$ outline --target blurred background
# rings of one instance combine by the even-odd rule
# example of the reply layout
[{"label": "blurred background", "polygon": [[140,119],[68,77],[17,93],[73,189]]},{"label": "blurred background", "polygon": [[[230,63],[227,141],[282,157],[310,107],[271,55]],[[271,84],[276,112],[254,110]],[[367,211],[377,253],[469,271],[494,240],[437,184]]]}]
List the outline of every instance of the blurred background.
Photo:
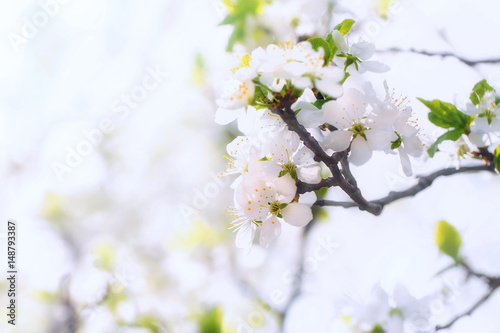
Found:
[{"label": "blurred background", "polygon": [[[498,90],[500,86],[500,63],[467,64],[459,58],[473,61],[500,58],[498,3],[492,0],[309,0],[247,1],[256,4],[255,14],[244,18],[232,55],[226,51],[234,27],[218,24],[235,9],[236,0],[152,0],[143,2],[122,0],[21,0],[0,2],[0,208],[2,248],[6,247],[7,219],[18,222],[18,321],[14,328],[1,313],[1,332],[342,332],[338,325],[356,309],[373,303],[373,289],[378,285],[389,295],[403,284],[414,298],[429,301],[405,323],[406,332],[431,332],[431,328],[470,307],[487,289],[458,269],[435,276],[452,261],[439,253],[434,241],[434,224],[443,219],[456,226],[463,238],[463,252],[478,272],[500,276],[500,222],[497,215],[500,179],[491,174],[468,174],[439,179],[427,191],[388,206],[379,218],[353,209],[328,208],[321,211],[314,226],[308,231],[285,226],[279,240],[266,249],[254,245],[249,255],[235,248],[224,210],[232,201],[231,179],[216,177],[224,168],[225,147],[238,133],[236,127],[216,125],[213,120],[222,85],[239,58],[256,47],[284,41],[290,36],[323,36],[345,17],[357,20],[352,35],[375,43],[379,52],[375,57],[391,67],[390,73],[366,75],[383,98],[383,81],[410,100],[429,144],[441,132],[427,121],[426,110],[415,98],[442,99],[463,106],[474,84],[484,78]],[[412,185],[416,179],[403,176],[397,156],[376,155],[369,163],[353,171],[366,198],[375,199]],[[482,307],[444,332],[499,333],[500,294],[495,294]],[[458,165],[452,147],[432,160],[423,157],[413,162],[416,175]],[[7,280],[0,281],[1,308],[7,305]],[[451,53],[457,56],[430,56],[416,52]],[[342,193],[331,191],[328,198],[343,199]],[[0,259],[2,271],[7,272],[7,257]]]}]

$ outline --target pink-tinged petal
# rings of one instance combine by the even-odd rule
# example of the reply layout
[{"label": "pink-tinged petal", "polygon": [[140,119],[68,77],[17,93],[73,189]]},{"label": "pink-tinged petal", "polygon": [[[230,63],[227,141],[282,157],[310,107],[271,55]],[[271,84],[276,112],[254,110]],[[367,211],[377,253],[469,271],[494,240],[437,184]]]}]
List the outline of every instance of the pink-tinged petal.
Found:
[{"label": "pink-tinged petal", "polygon": [[351,151],[349,157],[349,161],[353,164],[357,166],[361,165],[367,162],[371,158],[372,154],[372,150],[368,144],[365,139],[358,135],[352,142]]},{"label": "pink-tinged petal", "polygon": [[386,72],[390,70],[390,67],[378,61],[365,61],[360,64],[359,68],[359,72],[364,72],[368,71],[376,73],[382,73]]},{"label": "pink-tinged petal", "polygon": [[373,43],[365,42],[360,42],[353,44],[351,47],[351,53],[355,56],[361,60],[366,60],[373,56],[375,52],[375,46]]},{"label": "pink-tinged petal", "polygon": [[278,195],[277,200],[283,203],[287,203],[293,200],[296,194],[296,189],[297,191],[295,180],[288,174],[284,175],[284,176],[277,178],[273,181],[274,188],[275,188]]},{"label": "pink-tinged petal", "polygon": [[244,113],[243,109],[227,109],[220,107],[219,107],[216,112],[215,117],[215,122],[218,124],[222,125],[226,125],[230,123],[236,119],[243,111]]},{"label": "pink-tinged petal", "polygon": [[337,130],[332,132],[327,135],[322,143],[323,148],[331,149],[335,151],[343,151],[348,148],[352,138],[352,132],[348,131]]},{"label": "pink-tinged petal", "polygon": [[348,47],[346,43],[344,38],[338,30],[334,30],[332,33],[332,37],[336,45],[340,52],[345,53],[348,51]]},{"label": "pink-tinged petal", "polygon": [[313,216],[312,212],[310,207],[304,204],[296,203],[292,203],[285,207],[282,211],[283,220],[290,225],[298,227],[302,227],[308,224],[312,220]]},{"label": "pink-tinged petal", "polygon": [[262,227],[260,229],[260,235],[259,239],[260,245],[265,246],[263,247],[268,247],[270,243],[280,235],[281,231],[281,224],[274,216],[263,221]]},{"label": "pink-tinged petal", "polygon": [[249,250],[252,244],[253,238],[254,240],[255,230],[255,225],[251,222],[249,222],[242,226],[241,226],[236,235],[235,240],[235,244],[237,248],[240,248]]}]

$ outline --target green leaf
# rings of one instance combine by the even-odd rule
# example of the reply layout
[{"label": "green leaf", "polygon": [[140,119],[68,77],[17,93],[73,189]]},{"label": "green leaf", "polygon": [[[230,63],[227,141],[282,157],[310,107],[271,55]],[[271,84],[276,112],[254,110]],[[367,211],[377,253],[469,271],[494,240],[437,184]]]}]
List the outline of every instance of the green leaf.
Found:
[{"label": "green leaf", "polygon": [[247,18],[250,16],[257,16],[261,9],[266,4],[266,0],[234,0],[232,1],[224,1],[225,6],[228,8],[229,13],[222,21],[219,25],[233,25],[234,29],[229,39],[227,47],[227,51],[231,51],[237,42],[242,42],[246,38],[247,32]]},{"label": "green leaf", "polygon": [[323,99],[317,100],[313,103],[310,103],[319,109],[321,109],[323,105],[327,102],[328,102],[328,100]]},{"label": "green leaf", "polygon": [[271,159],[269,157],[265,156],[264,157],[258,160],[259,161],[271,161]]},{"label": "green leaf", "polygon": [[199,332],[202,333],[222,333],[222,311],[217,307],[207,311],[200,316],[198,320]]},{"label": "green leaf", "polygon": [[441,252],[451,257],[457,262],[460,248],[462,241],[461,237],[455,227],[445,221],[439,221],[436,226],[435,240]]},{"label": "green leaf", "polygon": [[476,83],[470,96],[470,100],[472,101],[474,105],[478,105],[486,92],[489,91],[495,91],[495,89],[488,84],[486,80],[482,80],[477,83]]},{"label": "green leaf", "polygon": [[450,130],[439,137],[437,139],[430,147],[427,152],[431,159],[438,150],[438,147],[443,141],[448,140],[455,141],[459,139],[464,132],[463,129],[459,128],[459,129]]},{"label": "green leaf", "polygon": [[316,38],[311,38],[307,40],[312,46],[315,51],[317,51],[320,47],[324,49],[324,65],[325,65],[333,59],[333,56],[331,52],[331,48],[329,43],[324,39],[320,37],[314,37]]},{"label": "green leaf", "polygon": [[394,133],[396,134],[398,138],[394,141],[392,142],[391,146],[391,150],[396,149],[400,147],[402,143],[402,139],[400,135],[396,132]]},{"label": "green leaf", "polygon": [[338,49],[338,48],[335,43],[332,36],[332,34],[331,32],[326,36],[325,41],[329,44],[331,53],[332,60],[335,55]]},{"label": "green leaf", "polygon": [[458,110],[454,105],[439,100],[427,101],[423,99],[418,98],[421,102],[429,108],[431,112],[428,115],[429,120],[436,125],[443,128],[459,128],[463,129],[465,133],[468,133],[470,129],[470,125],[473,119],[473,117],[467,115]]},{"label": "green leaf", "polygon": [[337,30],[344,36],[348,34],[350,32],[351,28],[355,22],[355,21],[351,19],[347,19],[345,20],[336,26],[335,25],[334,30]]},{"label": "green leaf", "polygon": [[500,171],[500,146],[497,146],[495,150],[494,151],[494,163],[496,168],[499,173]]},{"label": "green leaf", "polygon": [[371,333],[385,333],[385,331],[381,325],[379,324],[377,324],[372,330],[372,331],[369,332]]}]

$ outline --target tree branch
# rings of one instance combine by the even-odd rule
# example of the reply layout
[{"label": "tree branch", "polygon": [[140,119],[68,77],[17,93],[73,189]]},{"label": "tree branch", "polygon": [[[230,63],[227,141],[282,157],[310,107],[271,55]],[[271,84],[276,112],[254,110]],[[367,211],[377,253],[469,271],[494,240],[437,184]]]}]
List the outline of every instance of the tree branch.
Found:
[{"label": "tree branch", "polygon": [[280,116],[286,124],[289,130],[297,133],[299,137],[307,148],[309,148],[314,154],[314,159],[318,162],[322,162],[331,170],[334,186],[338,186],[356,203],[360,210],[365,210],[375,215],[379,215],[381,211],[380,205],[369,202],[363,197],[359,188],[347,180],[342,174],[337,164],[347,155],[347,151],[336,153],[331,156],[326,153],[315,138],[309,133],[303,125],[299,123],[294,112],[290,107],[296,100],[291,91],[287,91],[283,97],[281,94],[274,94],[275,101],[270,111]]},{"label": "tree branch", "polygon": [[462,263],[461,265],[469,274],[477,277],[482,279],[486,279],[487,282],[490,288],[490,290],[480,299],[468,310],[463,313],[458,315],[446,324],[437,326],[435,332],[440,331],[438,330],[446,329],[450,327],[456,322],[462,318],[470,315],[485,302],[490,298],[497,288],[498,289],[500,286],[500,277],[490,277],[484,274],[476,272],[469,267],[466,263]]},{"label": "tree branch", "polygon": [[406,52],[419,54],[427,56],[433,56],[448,57],[452,57],[456,59],[469,66],[473,67],[482,64],[496,64],[500,63],[500,58],[492,58],[488,59],[474,60],[466,59],[450,52],[431,52],[423,50],[418,50],[411,48],[406,50],[398,48],[391,48],[386,50],[380,50],[377,52]]},{"label": "tree branch", "polygon": [[[486,171],[495,172],[495,166],[490,162],[489,164],[478,166],[463,167],[459,169],[443,169],[435,172],[427,176],[418,177],[418,181],[417,184],[403,191],[395,192],[390,192],[386,197],[376,200],[371,201],[370,204],[377,205],[380,209],[379,214],[386,205],[403,198],[414,196],[428,187],[438,178],[444,176],[449,176],[461,173],[481,171]],[[321,206],[338,206],[347,208],[360,206],[355,202],[342,202],[327,200],[318,200],[314,205]]]}]

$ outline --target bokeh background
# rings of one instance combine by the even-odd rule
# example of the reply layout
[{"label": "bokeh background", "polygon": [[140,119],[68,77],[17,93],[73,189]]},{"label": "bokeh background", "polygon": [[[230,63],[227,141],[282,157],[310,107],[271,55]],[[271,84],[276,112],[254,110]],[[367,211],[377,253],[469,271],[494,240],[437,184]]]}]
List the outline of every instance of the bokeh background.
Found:
[{"label": "bokeh background", "polygon": [[[112,0],[30,1],[0,1],[0,209],[2,248],[6,247],[6,220],[13,219],[18,223],[18,324],[13,328],[1,313],[1,332],[340,332],[336,324],[353,310],[373,302],[372,289],[379,284],[389,295],[401,284],[416,298],[431,299],[406,325],[407,332],[430,332],[429,327],[445,322],[480,298],[487,288],[458,269],[435,275],[452,262],[440,254],[434,242],[434,224],[443,219],[456,226],[463,238],[464,254],[477,271],[500,276],[500,222],[497,215],[500,179],[491,174],[459,175],[437,180],[432,187],[413,198],[395,202],[379,218],[353,209],[327,208],[307,235],[300,229],[285,226],[280,239],[267,249],[255,245],[248,255],[235,248],[224,210],[231,202],[230,179],[216,177],[224,167],[225,146],[238,132],[234,127],[214,124],[215,101],[238,58],[255,47],[285,40],[293,31],[303,35],[326,34],[333,25],[348,17],[357,20],[353,34],[377,44],[377,58],[390,66],[391,72],[366,76],[383,97],[383,81],[410,99],[428,143],[441,133],[426,120],[426,111],[415,97],[464,103],[475,83],[484,78],[500,90],[500,67],[498,63],[470,66],[453,56],[426,56],[409,49],[451,53],[468,60],[500,58],[498,3],[492,0],[338,0],[275,0],[262,5],[258,16],[249,20],[246,42],[235,46],[233,56],[225,51],[233,27],[218,25],[228,13],[227,0],[153,0],[143,1]],[[375,155],[369,163],[353,170],[366,197],[374,199],[412,185],[416,180],[404,177],[396,156]],[[444,332],[499,333],[500,294],[496,294],[478,310]],[[431,161],[424,157],[414,161],[415,174],[425,174],[444,167],[455,167],[459,161],[446,151]],[[7,281],[0,280],[0,308],[7,304]],[[343,199],[342,194],[331,190],[329,198]],[[6,252],[0,262],[6,273]]]}]

